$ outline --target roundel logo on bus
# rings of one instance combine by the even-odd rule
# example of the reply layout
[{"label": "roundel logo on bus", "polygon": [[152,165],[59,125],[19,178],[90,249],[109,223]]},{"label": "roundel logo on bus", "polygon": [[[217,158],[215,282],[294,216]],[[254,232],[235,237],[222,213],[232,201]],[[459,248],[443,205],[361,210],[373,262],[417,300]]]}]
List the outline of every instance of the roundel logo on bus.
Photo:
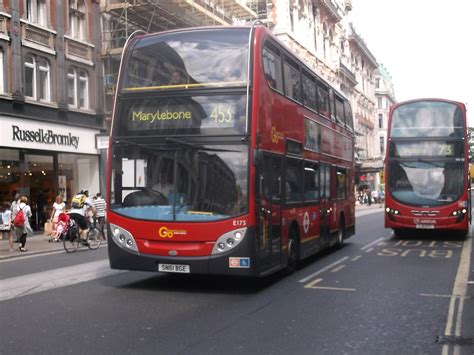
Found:
[{"label": "roundel logo on bus", "polygon": [[161,238],[173,238],[173,236],[178,235],[187,235],[187,231],[185,230],[173,230],[169,229],[165,226],[161,226],[163,227],[160,227],[158,233]]},{"label": "roundel logo on bus", "polygon": [[275,127],[273,126],[271,130],[271,139],[272,143],[278,143],[280,139],[281,140],[285,138],[284,137],[282,133],[277,131]]}]

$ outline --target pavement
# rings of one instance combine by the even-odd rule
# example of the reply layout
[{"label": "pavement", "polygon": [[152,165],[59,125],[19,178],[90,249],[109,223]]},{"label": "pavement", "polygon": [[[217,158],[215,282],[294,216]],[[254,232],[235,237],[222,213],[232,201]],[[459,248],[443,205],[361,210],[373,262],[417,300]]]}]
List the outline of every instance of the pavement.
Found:
[{"label": "pavement", "polygon": [[[60,242],[49,242],[50,237],[45,235],[40,232],[35,232],[33,236],[27,238],[25,248],[28,251],[22,252],[19,251],[20,243],[13,243],[14,249],[11,253],[9,250],[10,248],[8,240],[0,239],[0,260],[11,259],[21,257],[28,255],[33,255],[44,254],[56,251],[61,251],[65,252],[62,241]],[[13,238],[15,239],[15,235]]]}]

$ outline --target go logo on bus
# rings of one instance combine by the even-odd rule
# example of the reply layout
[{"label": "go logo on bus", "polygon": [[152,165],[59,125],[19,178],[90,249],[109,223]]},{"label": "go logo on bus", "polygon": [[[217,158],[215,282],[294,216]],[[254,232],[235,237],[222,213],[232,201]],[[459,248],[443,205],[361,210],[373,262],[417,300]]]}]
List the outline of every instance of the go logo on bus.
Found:
[{"label": "go logo on bus", "polygon": [[271,132],[271,139],[272,143],[278,143],[279,140],[284,139],[284,137],[282,133],[277,131],[275,127],[272,127]]},{"label": "go logo on bus", "polygon": [[159,236],[162,238],[172,238],[174,235],[174,233],[166,227],[165,228],[164,226],[159,229]]},{"label": "go logo on bus", "polygon": [[158,233],[161,238],[172,238],[176,235],[186,235],[188,231],[184,230],[171,230],[166,227],[167,226],[163,226],[159,229]]}]

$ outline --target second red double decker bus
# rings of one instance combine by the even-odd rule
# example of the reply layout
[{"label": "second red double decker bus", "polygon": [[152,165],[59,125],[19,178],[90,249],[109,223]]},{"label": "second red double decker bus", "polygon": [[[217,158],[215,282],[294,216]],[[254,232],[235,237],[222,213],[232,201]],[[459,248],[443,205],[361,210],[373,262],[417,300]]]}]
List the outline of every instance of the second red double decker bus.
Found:
[{"label": "second red double decker bus", "polygon": [[119,269],[225,275],[264,276],[283,268],[293,269],[298,261],[334,244],[342,244],[354,231],[354,147],[352,113],[348,100],[320,78],[284,46],[262,25],[245,27],[224,27],[189,29],[132,37],[124,50],[114,111],[109,156],[108,190],[109,256],[111,268]]},{"label": "second red double decker bus", "polygon": [[446,230],[464,235],[468,232],[471,215],[468,145],[465,105],[459,102],[441,99],[419,99],[399,103],[393,106],[390,111],[387,149],[385,165],[386,170],[385,175],[386,195],[385,228],[393,228],[395,235],[401,235],[408,230]]}]

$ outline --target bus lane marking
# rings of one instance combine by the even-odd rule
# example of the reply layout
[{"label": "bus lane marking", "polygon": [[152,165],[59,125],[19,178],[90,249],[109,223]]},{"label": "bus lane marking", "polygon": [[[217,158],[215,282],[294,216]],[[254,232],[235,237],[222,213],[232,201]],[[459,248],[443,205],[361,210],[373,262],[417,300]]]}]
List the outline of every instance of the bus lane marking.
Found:
[{"label": "bus lane marking", "polygon": [[[462,319],[464,307],[464,301],[466,297],[470,266],[470,258],[472,247],[472,236],[470,233],[464,242],[458,268],[455,280],[449,306],[445,332],[444,336],[461,336]],[[450,354],[450,344],[444,344],[442,350],[442,354]],[[453,345],[453,352],[457,354],[460,353],[460,345]]]},{"label": "bus lane marking", "polygon": [[351,259],[351,261],[356,261],[360,259],[361,258],[363,257],[360,255],[357,256]]},{"label": "bus lane marking", "polygon": [[304,288],[317,289],[325,290],[338,291],[356,291],[356,289],[350,288],[343,288],[333,287],[317,286],[315,286],[323,280],[324,279],[319,278],[312,281],[305,285]]},{"label": "bus lane marking", "polygon": [[346,256],[331,264],[319,270],[300,280],[299,281],[300,283],[304,283],[313,278],[319,275],[332,268],[348,259],[349,257]]},{"label": "bus lane marking", "polygon": [[360,248],[360,250],[364,250],[371,247],[371,246],[376,244],[384,240],[388,240],[382,237],[368,244],[363,247]]},{"label": "bus lane marking", "polygon": [[451,259],[453,256],[456,249],[462,248],[462,242],[438,241],[407,240],[398,240],[395,242],[386,240],[377,245],[384,247],[376,254],[379,256],[399,257],[416,256],[423,258],[432,258]]},{"label": "bus lane marking", "polygon": [[375,249],[372,247],[370,248],[365,250],[366,253],[369,253],[373,251]]}]

